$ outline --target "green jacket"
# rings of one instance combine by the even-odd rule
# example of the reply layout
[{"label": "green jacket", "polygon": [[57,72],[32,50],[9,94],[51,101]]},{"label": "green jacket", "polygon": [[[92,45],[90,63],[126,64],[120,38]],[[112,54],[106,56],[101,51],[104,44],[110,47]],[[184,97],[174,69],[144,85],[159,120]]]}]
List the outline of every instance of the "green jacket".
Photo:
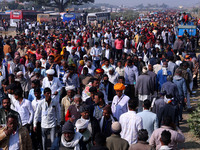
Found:
[{"label": "green jacket", "polygon": [[129,146],[129,143],[125,140],[120,137],[120,135],[112,134],[111,136],[106,139],[106,145],[109,150],[128,150]]}]

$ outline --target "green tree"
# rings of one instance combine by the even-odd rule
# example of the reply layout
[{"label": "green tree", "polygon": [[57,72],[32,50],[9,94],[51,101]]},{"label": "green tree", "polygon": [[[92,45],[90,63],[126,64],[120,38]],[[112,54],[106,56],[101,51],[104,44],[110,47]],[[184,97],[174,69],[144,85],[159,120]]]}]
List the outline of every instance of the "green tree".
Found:
[{"label": "green tree", "polygon": [[63,12],[65,9],[66,8],[71,5],[81,5],[87,3],[94,3],[94,0],[19,0],[19,2],[23,2],[27,1],[28,2],[32,1],[39,5],[44,6],[58,8],[60,12]]}]

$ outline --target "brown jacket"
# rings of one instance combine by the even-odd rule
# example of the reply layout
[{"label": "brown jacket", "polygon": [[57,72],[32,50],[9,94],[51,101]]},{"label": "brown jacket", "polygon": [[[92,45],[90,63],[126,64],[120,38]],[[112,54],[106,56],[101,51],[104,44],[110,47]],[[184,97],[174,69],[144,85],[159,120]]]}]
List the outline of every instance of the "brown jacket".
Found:
[{"label": "brown jacket", "polygon": [[112,134],[111,136],[106,139],[106,145],[109,150],[128,150],[129,146],[129,143],[125,140],[120,137],[120,135]]},{"label": "brown jacket", "polygon": [[10,45],[6,45],[8,44],[4,45],[3,50],[4,51],[4,55],[8,54],[6,53],[11,53],[11,49]]},{"label": "brown jacket", "polygon": [[[20,150],[32,150],[32,142],[27,129],[24,127],[23,127],[18,130],[19,138],[19,144]],[[5,127],[3,128],[1,128],[0,131],[0,148],[2,148],[4,150],[8,150],[9,146],[9,136],[6,135],[4,131]]]},{"label": "brown jacket", "polygon": [[151,146],[150,146],[148,142],[140,141],[139,140],[136,144],[132,144],[129,148],[129,150],[153,150],[155,149]]}]

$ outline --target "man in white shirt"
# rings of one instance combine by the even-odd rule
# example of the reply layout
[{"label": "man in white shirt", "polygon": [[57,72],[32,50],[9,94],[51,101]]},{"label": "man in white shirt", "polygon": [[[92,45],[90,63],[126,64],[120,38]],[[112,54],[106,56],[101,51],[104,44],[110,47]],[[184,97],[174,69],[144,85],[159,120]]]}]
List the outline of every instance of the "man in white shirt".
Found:
[{"label": "man in white shirt", "polygon": [[48,87],[49,88],[50,88],[52,93],[51,94],[55,96],[55,97],[59,102],[59,96],[58,94],[62,88],[63,87],[59,79],[60,78],[54,77],[54,73],[55,73],[54,69],[49,69],[46,71],[47,77],[46,76],[43,80],[42,88],[44,89]]},{"label": "man in white shirt", "polygon": [[37,129],[37,123],[40,116],[41,116],[41,120],[42,136],[43,150],[46,150],[47,148],[47,140],[48,132],[50,132],[51,145],[54,141],[56,132],[56,127],[59,128],[60,126],[60,106],[57,100],[51,98],[51,89],[49,88],[45,88],[44,91],[45,100],[44,98],[39,104],[37,108],[35,113],[34,120],[33,124],[34,126],[33,130],[36,131]]},{"label": "man in white shirt", "polygon": [[114,89],[115,90],[117,95],[115,96],[114,97],[112,103],[112,107],[111,105],[112,112],[114,117],[119,120],[119,119],[122,114],[127,112],[128,110],[128,102],[130,98],[124,94],[123,95],[123,91],[124,91],[126,87],[125,88],[124,84],[120,83],[116,83],[118,84],[115,84]]},{"label": "man in white shirt", "polygon": [[95,42],[95,46],[93,47],[92,48],[90,52],[90,54],[92,57],[94,65],[96,68],[99,68],[100,64],[100,58],[102,54],[102,51],[100,47],[97,46],[99,45],[98,42]]},{"label": "man in white shirt", "polygon": [[[32,132],[31,136],[32,138],[32,142],[34,143],[38,143],[37,145],[35,144],[33,146],[34,149],[40,149],[42,145],[41,130],[41,113],[40,116],[38,120],[37,126],[37,130],[35,134],[35,132]],[[41,96],[41,89],[39,88],[35,88],[34,91],[35,98],[34,99],[31,103],[32,103],[32,106],[35,114],[37,108],[39,104],[43,99]]]},{"label": "man in white shirt", "polygon": [[106,59],[104,63],[104,66],[101,68],[104,70],[104,74],[108,74],[109,70],[111,67],[110,63],[108,59]]},{"label": "man in white shirt", "polygon": [[66,46],[66,50],[71,54],[71,53],[73,46],[71,45],[71,41],[69,41],[67,42],[68,46]]},{"label": "man in white shirt", "polygon": [[129,110],[128,112],[121,115],[119,119],[119,123],[121,124],[122,130],[120,134],[121,134],[121,138],[122,138],[128,141],[129,143],[129,145],[134,144],[137,142],[138,136],[138,131],[143,128],[142,123],[142,118],[136,114],[136,111],[135,111],[137,107],[137,100],[131,100],[133,99],[129,100],[128,105]]},{"label": "man in white shirt", "polygon": [[14,96],[16,100],[14,102],[15,108],[14,110],[18,112],[20,115],[22,123],[22,127],[23,126],[27,127],[28,131],[30,129],[29,127],[33,120],[34,112],[30,101],[22,97],[22,95],[23,91],[19,89],[16,89],[14,92]]},{"label": "man in white shirt", "polygon": [[125,68],[122,66],[122,62],[120,61],[118,61],[116,70],[115,71],[120,75],[118,76],[123,76],[124,77]]},{"label": "man in white shirt", "polygon": [[[88,73],[92,75],[94,75],[95,66],[91,64],[93,63],[91,61],[87,61],[86,65],[82,68],[84,68],[84,67],[88,68]],[[81,73],[82,75],[83,73],[83,69]]]}]

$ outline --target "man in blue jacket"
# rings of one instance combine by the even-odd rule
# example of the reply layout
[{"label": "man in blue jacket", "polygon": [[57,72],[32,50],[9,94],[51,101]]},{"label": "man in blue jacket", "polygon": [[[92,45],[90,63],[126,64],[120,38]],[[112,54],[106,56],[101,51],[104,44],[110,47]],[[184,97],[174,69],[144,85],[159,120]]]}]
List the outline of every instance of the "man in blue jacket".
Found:
[{"label": "man in blue jacket", "polygon": [[185,102],[187,101],[186,96],[187,98],[187,88],[185,79],[182,77],[181,78],[182,71],[179,69],[177,69],[174,78],[173,76],[173,81],[177,86],[179,94],[180,103],[179,114],[179,120],[182,120],[182,116],[183,106],[184,100]]}]

